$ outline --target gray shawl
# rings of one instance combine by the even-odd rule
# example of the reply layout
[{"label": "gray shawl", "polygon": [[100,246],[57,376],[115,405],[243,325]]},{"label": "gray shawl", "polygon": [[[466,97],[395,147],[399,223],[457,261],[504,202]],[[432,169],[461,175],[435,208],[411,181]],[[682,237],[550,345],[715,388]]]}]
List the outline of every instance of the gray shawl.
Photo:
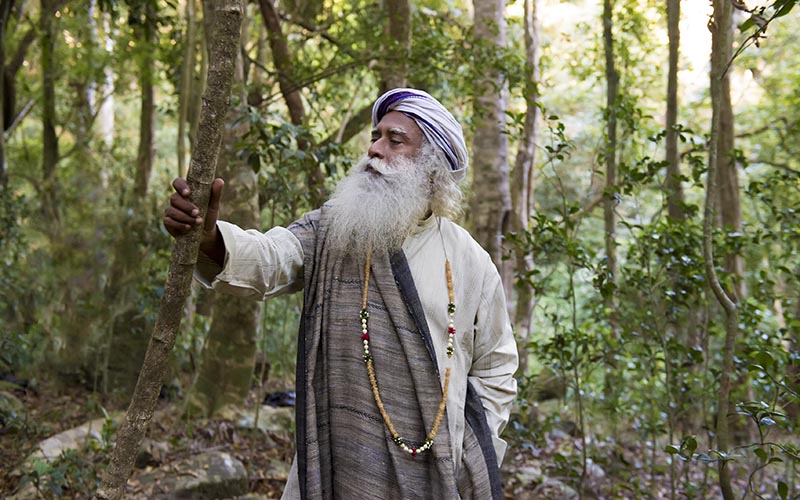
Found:
[{"label": "gray shawl", "polygon": [[[468,390],[465,440],[461,465],[454,465],[446,415],[430,451],[413,458],[394,444],[374,401],[363,358],[359,315],[363,283],[363,256],[335,255],[325,247],[326,211],[324,207],[307,215],[287,228],[299,239],[304,251],[304,305],[298,341],[296,431],[297,463],[301,499],[318,499],[484,499],[501,500],[502,492],[498,467],[483,409],[474,391]],[[427,433],[432,427],[442,394],[439,372],[423,310],[402,250],[394,255],[373,255],[369,290],[370,342],[378,383],[386,409],[397,431],[414,446],[422,445]]]}]

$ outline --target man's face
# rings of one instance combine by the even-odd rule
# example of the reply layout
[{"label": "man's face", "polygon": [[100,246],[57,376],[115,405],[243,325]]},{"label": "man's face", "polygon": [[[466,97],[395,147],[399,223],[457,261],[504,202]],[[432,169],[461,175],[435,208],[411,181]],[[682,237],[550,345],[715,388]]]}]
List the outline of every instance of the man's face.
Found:
[{"label": "man's face", "polygon": [[395,160],[400,157],[413,158],[419,153],[423,143],[423,133],[415,121],[404,114],[396,111],[391,111],[384,116],[372,132],[372,143],[368,151],[369,158],[375,158],[383,160],[389,165],[393,165]]}]

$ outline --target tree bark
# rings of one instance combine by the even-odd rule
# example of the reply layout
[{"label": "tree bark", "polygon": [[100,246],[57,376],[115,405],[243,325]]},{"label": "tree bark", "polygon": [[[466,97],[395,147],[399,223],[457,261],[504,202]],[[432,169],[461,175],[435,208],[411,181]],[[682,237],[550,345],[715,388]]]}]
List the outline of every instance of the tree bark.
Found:
[{"label": "tree bark", "polygon": [[[539,40],[539,25],[538,20],[539,0],[524,0],[524,33],[526,53],[525,82],[526,113],[524,127],[514,166],[514,185],[511,193],[513,210],[512,230],[516,232],[527,231],[533,204],[534,169],[536,157],[536,141],[538,134],[538,120]],[[534,267],[532,255],[517,251],[516,260],[516,274],[522,278],[517,281],[517,297],[514,316],[519,344],[520,362],[519,373],[526,375],[528,363],[527,346],[530,340],[531,328],[531,318],[535,304],[535,299],[530,274]]]},{"label": "tree bark", "polygon": [[145,2],[144,22],[138,37],[139,50],[141,99],[140,114],[140,129],[134,192],[141,202],[143,201],[147,193],[151,171],[154,163],[156,150],[154,137],[156,126],[154,73],[154,50],[156,43],[156,26],[154,1]]},{"label": "tree bark", "polygon": [[[728,71],[719,75],[720,80],[718,93],[719,107],[718,154],[716,159],[717,163],[719,198],[719,213],[721,225],[726,232],[731,231],[738,233],[742,232],[740,199],[737,166],[734,147],[734,119],[730,91],[730,77]],[[732,56],[732,46],[734,25],[732,15],[732,6],[722,7],[722,0],[714,0],[715,9],[712,38],[712,50],[716,50],[721,58],[728,64]],[[733,252],[725,256],[725,269],[733,283],[734,299],[739,303],[746,298],[746,289],[744,279],[744,260],[740,254]]]},{"label": "tree bark", "polygon": [[684,220],[684,196],[681,181],[680,157],[678,149],[678,133],[676,129],[678,108],[678,78],[680,35],[680,0],[667,0],[667,6],[669,50],[666,119],[666,158],[667,166],[665,187],[667,192],[667,207],[670,218],[676,221]]},{"label": "tree bark", "polygon": [[45,219],[54,222],[59,220],[56,169],[59,158],[59,147],[58,140],[55,130],[56,112],[55,105],[55,66],[54,53],[56,37],[54,23],[53,0],[42,0],[39,25],[40,31],[42,77],[42,119],[43,137],[42,186],[41,190],[42,200],[42,212]]},{"label": "tree bark", "polygon": [[[294,125],[303,126],[305,119],[305,109],[300,91],[295,84],[293,76],[294,70],[291,56],[287,42],[282,30],[278,13],[273,0],[259,0],[262,18],[267,32],[274,63],[278,73],[278,81],[280,90],[289,111],[291,121]],[[320,206],[328,196],[325,187],[325,176],[316,163],[309,161],[306,166],[308,188],[311,205],[315,207]],[[297,137],[298,149],[302,151],[308,151],[311,147],[309,137]]]},{"label": "tree bark", "polygon": [[[511,200],[509,180],[508,143],[505,131],[505,112],[507,107],[508,91],[503,74],[488,61],[479,61],[483,67],[473,69],[477,75],[474,88],[474,100],[473,119],[475,130],[473,144],[473,178],[480,181],[473,183],[473,196],[471,204],[471,213],[473,221],[473,235],[489,254],[503,277],[507,279],[502,260],[502,236],[508,229],[511,210]],[[488,44],[501,48],[505,46],[506,33],[504,16],[505,0],[473,0],[474,10],[474,38],[477,46]]]},{"label": "tree bark", "polygon": [[0,100],[0,131],[0,191],[3,195],[8,182],[6,155],[5,136],[2,132],[6,130],[6,109],[9,104],[6,97],[5,72],[6,63],[5,50],[5,43],[4,43],[6,28],[13,4],[13,0],[1,0],[0,5]]},{"label": "tree bark", "polygon": [[[151,419],[180,323],[183,306],[188,295],[193,269],[197,259],[202,228],[197,229],[175,241],[169,272],[159,312],[137,385],[123,423],[118,433],[110,464],[97,495],[98,498],[111,499],[121,498],[137,452]],[[243,8],[240,0],[209,0],[205,6],[214,8],[215,29],[209,45],[210,59],[208,86],[204,96],[196,147],[188,175],[192,201],[200,208],[204,218],[215,173],[216,160],[221,140],[225,116],[229,104],[236,56],[239,49],[240,27]]]},{"label": "tree bark", "polygon": [[[612,346],[618,345],[619,331],[617,312],[617,267],[616,216],[615,209],[618,202],[617,193],[617,102],[619,91],[619,74],[616,68],[614,55],[613,20],[614,0],[604,0],[602,18],[605,61],[605,73],[607,86],[606,105],[606,139],[604,151],[605,171],[605,181],[603,203],[606,262],[606,285],[603,297],[609,328],[609,339]],[[613,348],[605,350],[604,359],[606,373],[603,390],[605,402],[613,409],[617,385],[619,378]],[[616,436],[617,429],[616,412],[610,411],[612,435]]]},{"label": "tree bark", "polygon": [[196,61],[196,29],[195,0],[187,0],[185,13],[187,25],[186,37],[183,63],[181,71],[181,76],[179,96],[177,148],[178,164],[178,176],[184,176],[186,151],[186,128],[188,124],[188,110],[192,94],[192,84],[194,80],[194,72]]},{"label": "tree bark", "polygon": [[384,51],[385,57],[381,57],[385,65],[381,68],[381,94],[391,89],[407,86],[408,61],[410,56],[412,27],[411,16],[411,8],[409,0],[384,0],[383,7],[385,13],[384,34]]},{"label": "tree bark", "polygon": [[[199,371],[187,402],[186,414],[201,414],[208,418],[228,407],[243,406],[251,384],[257,347],[256,336],[260,308],[258,302],[244,299],[227,294],[216,294],[214,298],[211,325],[203,352]],[[239,104],[228,113],[217,169],[218,176],[233,181],[226,185],[221,215],[227,220],[245,228],[259,227],[258,186],[258,177],[246,160],[237,156],[236,143],[249,131],[249,121],[244,118],[246,114],[246,97],[242,56],[237,61],[235,91],[239,98]]]},{"label": "tree bark", "polygon": [[[730,433],[729,411],[732,373],[734,369],[734,352],[738,329],[738,307],[732,295],[724,290],[716,273],[713,250],[713,230],[716,220],[715,205],[719,195],[717,191],[718,180],[722,178],[720,167],[726,164],[721,157],[728,156],[731,150],[727,149],[728,139],[724,130],[730,117],[726,114],[724,100],[729,91],[725,69],[731,55],[731,3],[725,0],[713,0],[714,12],[710,25],[712,32],[712,48],[710,81],[712,104],[712,121],[710,138],[703,234],[703,251],[707,278],[709,285],[725,314],[725,337],[719,387],[716,425],[717,447],[720,453],[729,453],[731,440]],[[729,464],[726,460],[719,460],[719,484],[724,500],[733,500],[735,496],[732,488]]]}]

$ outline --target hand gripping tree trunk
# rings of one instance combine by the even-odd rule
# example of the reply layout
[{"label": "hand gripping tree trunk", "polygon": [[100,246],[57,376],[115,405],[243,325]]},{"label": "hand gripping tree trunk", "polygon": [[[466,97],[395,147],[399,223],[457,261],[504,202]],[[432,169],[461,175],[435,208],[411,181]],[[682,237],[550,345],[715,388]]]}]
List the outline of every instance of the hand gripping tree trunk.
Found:
[{"label": "hand gripping tree trunk", "polygon": [[[122,497],[137,452],[152,417],[171,351],[174,345],[199,248],[201,230],[199,226],[194,232],[176,240],[159,313],[135,390],[124,421],[118,433],[110,464],[96,497],[102,499],[117,499]],[[220,145],[225,116],[229,103],[236,58],[239,47],[240,27],[243,9],[241,0],[214,0],[207,3],[214,9],[215,31],[211,36],[209,46],[210,60],[207,90],[204,95],[196,148],[194,151],[187,179],[192,191],[192,201],[205,213],[215,172],[216,160]]]}]

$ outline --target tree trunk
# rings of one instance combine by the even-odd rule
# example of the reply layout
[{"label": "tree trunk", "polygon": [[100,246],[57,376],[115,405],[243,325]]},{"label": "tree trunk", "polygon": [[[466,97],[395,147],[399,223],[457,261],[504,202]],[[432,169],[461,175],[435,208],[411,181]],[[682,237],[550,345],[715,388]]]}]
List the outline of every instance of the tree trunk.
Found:
[{"label": "tree trunk", "polygon": [[[114,71],[109,64],[103,70],[104,80],[100,87],[103,100],[98,111],[97,124],[97,130],[106,147],[110,148],[113,142],[115,121],[114,118]],[[103,46],[104,51],[108,55],[114,53],[114,38],[109,35],[111,24],[109,19],[111,14],[106,13],[102,13],[104,31],[108,34],[104,37]],[[103,175],[104,187],[107,187],[107,182],[106,173],[104,170]]]},{"label": "tree trunk", "polygon": [[381,71],[381,94],[391,89],[407,86],[407,71],[411,48],[411,8],[409,0],[384,0],[383,7],[385,13],[384,32],[384,65]]},{"label": "tree trunk", "polygon": [[[536,157],[536,141],[538,134],[538,119],[539,41],[539,25],[538,20],[539,0],[524,0],[524,30],[526,54],[525,83],[526,113],[523,134],[521,138],[514,166],[514,185],[511,193],[513,209],[512,228],[515,232],[527,231],[533,204],[534,169]],[[531,330],[531,318],[535,304],[535,299],[530,274],[534,267],[532,255],[517,251],[516,259],[516,274],[521,277],[517,282],[517,297],[515,309],[515,324],[519,343],[520,363],[519,372],[523,375],[527,374],[528,361],[527,346],[530,340]]]},{"label": "tree trunk", "polygon": [[[619,89],[619,74],[615,66],[613,28],[613,0],[604,0],[602,17],[605,60],[605,72],[607,85],[606,112],[606,142],[604,150],[605,170],[605,182],[603,202],[607,282],[603,296],[605,308],[608,316],[610,345],[618,344],[619,334],[617,311],[617,267],[616,216],[615,209],[618,202],[616,181],[617,173],[617,101]],[[604,401],[613,408],[618,377],[613,349],[606,349],[604,359],[606,370],[604,389]],[[612,411],[612,435],[616,435],[616,413]]]},{"label": "tree trunk", "polygon": [[41,0],[40,22],[39,26],[40,30],[42,81],[42,117],[43,141],[42,186],[41,190],[42,200],[42,211],[44,218],[52,223],[60,220],[59,213],[57,187],[56,168],[59,157],[59,145],[55,130],[56,113],[54,53],[56,37],[54,23],[53,0]]},{"label": "tree trunk", "polygon": [[148,188],[150,176],[155,158],[155,140],[154,136],[156,127],[155,98],[154,71],[154,49],[156,45],[156,24],[154,3],[149,1],[145,3],[145,17],[141,31],[138,35],[140,72],[141,103],[139,144],[137,157],[135,183],[134,192],[140,200],[144,200]]},{"label": "tree trunk", "polygon": [[669,217],[676,221],[684,220],[684,196],[681,181],[680,156],[678,150],[678,133],[676,129],[678,108],[678,78],[680,35],[680,0],[667,0],[667,6],[669,50],[666,119],[666,158],[667,166],[666,177],[667,205]]},{"label": "tree trunk", "polygon": [[[98,498],[117,499],[123,496],[127,480],[137,452],[151,419],[176,337],[182,314],[182,309],[189,292],[193,269],[197,259],[202,228],[198,227],[186,236],[176,239],[160,309],[136,388],[124,421],[118,433],[110,464],[97,495]],[[208,87],[204,97],[196,148],[192,158],[188,179],[192,192],[192,202],[201,208],[201,216],[204,217],[210,194],[210,186],[215,176],[215,166],[221,140],[225,116],[229,104],[235,63],[239,46],[241,17],[243,9],[241,0],[209,0],[205,5],[206,13],[211,5],[215,10],[214,29],[209,46],[210,60]]]},{"label": "tree trunk", "polygon": [[[726,127],[731,125],[730,116],[726,114],[724,101],[726,94],[729,103],[729,86],[725,70],[731,54],[731,3],[724,0],[714,0],[714,14],[710,25],[712,32],[712,45],[710,81],[712,104],[712,122],[710,138],[703,236],[704,256],[707,279],[714,294],[725,313],[725,337],[719,386],[716,424],[717,446],[719,452],[729,453],[731,441],[729,415],[731,384],[731,379],[734,369],[734,351],[738,329],[738,307],[732,296],[724,290],[716,274],[713,251],[713,228],[716,220],[715,205],[718,198],[717,183],[722,177],[719,168],[725,164],[724,158],[732,152],[728,147]],[[735,498],[731,483],[730,465],[726,460],[719,460],[719,483],[724,500],[731,500]]]},{"label": "tree trunk", "polygon": [[194,70],[196,62],[196,29],[195,0],[186,0],[186,20],[187,26],[183,64],[182,64],[179,97],[177,150],[178,162],[178,176],[185,176],[186,142],[186,127],[188,123],[188,109],[192,94],[192,84],[194,80]]},{"label": "tree trunk", "polygon": [[12,109],[11,104],[6,97],[7,88],[5,83],[6,67],[5,42],[4,44],[6,29],[13,4],[13,0],[2,0],[0,3],[0,105],[0,193],[5,194],[5,189],[8,185],[8,180],[6,154],[5,135],[1,133],[6,130],[7,124],[6,109]]},{"label": "tree trunk", "polygon": [[[505,131],[505,112],[507,107],[508,89],[502,74],[485,61],[479,61],[483,67],[473,69],[477,76],[475,82],[473,119],[475,130],[473,144],[473,179],[480,180],[473,183],[473,195],[471,205],[471,213],[473,221],[473,235],[489,254],[505,279],[502,257],[502,235],[508,230],[511,208],[511,200],[509,180],[508,143]],[[504,18],[505,0],[473,0],[474,10],[474,38],[477,46],[488,44],[501,48],[505,47],[505,22]]]},{"label": "tree trunk", "polygon": [[[259,0],[260,9],[263,21],[268,34],[268,38],[275,66],[278,73],[278,81],[280,90],[289,111],[291,121],[294,125],[303,126],[305,119],[305,110],[300,91],[293,78],[294,70],[291,56],[286,39],[282,31],[279,16],[273,0]],[[309,160],[305,165],[310,202],[313,207],[320,206],[326,199],[325,176],[316,163],[310,160],[310,155],[305,155]],[[302,151],[308,151],[311,147],[309,137],[297,137],[298,149]]]},{"label": "tree trunk", "polygon": [[[243,299],[227,294],[215,294],[211,325],[203,352],[199,371],[187,403],[186,414],[200,414],[208,418],[228,407],[243,406],[251,384],[257,346],[257,329],[260,307],[256,301]],[[226,185],[221,215],[227,220],[245,228],[259,227],[258,189],[258,177],[246,160],[237,156],[236,144],[249,130],[249,121],[244,118],[246,114],[246,98],[242,58],[238,57],[235,87],[239,97],[239,105],[229,111],[217,168],[217,176],[233,181]]]},{"label": "tree trunk", "polygon": [[[725,232],[731,231],[738,233],[742,232],[740,199],[737,166],[734,147],[734,119],[730,91],[730,75],[726,72],[721,77],[718,97],[720,106],[719,119],[717,164],[719,197],[719,209],[720,221]],[[732,17],[732,7],[722,8],[720,0],[715,0],[714,31],[712,38],[712,46],[727,63],[732,58],[732,45],[734,25]],[[740,302],[746,298],[746,289],[744,281],[744,260],[740,254],[732,253],[725,256],[725,269],[732,281],[735,301]]]}]

